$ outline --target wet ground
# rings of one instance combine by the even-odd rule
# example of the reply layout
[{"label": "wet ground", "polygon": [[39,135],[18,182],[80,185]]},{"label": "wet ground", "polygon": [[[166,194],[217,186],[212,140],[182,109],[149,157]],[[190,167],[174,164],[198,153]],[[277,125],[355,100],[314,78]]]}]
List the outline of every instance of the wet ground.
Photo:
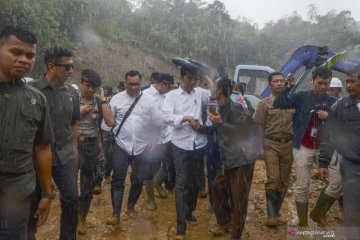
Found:
[{"label": "wet ground", "polygon": [[[175,194],[171,192],[166,199],[156,198],[157,211],[149,211],[146,207],[146,191],[144,190],[136,207],[137,214],[135,217],[122,222],[119,227],[107,226],[105,223],[107,218],[111,216],[112,210],[110,196],[110,184],[104,183],[101,195],[94,195],[93,201],[87,219],[88,233],[84,236],[79,236],[79,240],[91,239],[98,240],[106,239],[141,240],[162,240],[175,239],[176,229]],[[296,239],[290,237],[288,233],[290,228],[287,226],[283,226],[276,229],[268,229],[264,224],[266,217],[266,206],[264,185],[266,178],[264,163],[263,161],[257,161],[255,168],[254,177],[251,189],[248,212],[242,240],[249,240],[280,239]],[[215,222],[215,215],[208,212],[209,204],[208,198],[199,198],[197,208],[194,214],[198,219],[200,225],[194,226],[188,226],[186,236],[187,240],[200,240],[215,239],[224,240],[229,238],[229,236],[214,238],[208,234],[208,226]],[[46,224],[39,229],[37,236],[38,240],[57,239],[59,235],[60,203],[58,198],[53,201],[51,212]],[[289,225],[297,225],[297,217],[294,200],[290,190],[286,197],[281,211],[282,215],[288,219]],[[312,187],[309,211],[313,208],[322,186],[322,182],[314,178],[312,182]],[[328,219],[331,226],[341,226],[341,221],[335,218],[341,215],[334,205],[328,214]],[[127,181],[126,190],[122,209],[126,209],[127,196],[129,187],[129,178]],[[317,226],[310,219],[309,224],[312,226]],[[343,239],[338,237],[329,239]]]}]

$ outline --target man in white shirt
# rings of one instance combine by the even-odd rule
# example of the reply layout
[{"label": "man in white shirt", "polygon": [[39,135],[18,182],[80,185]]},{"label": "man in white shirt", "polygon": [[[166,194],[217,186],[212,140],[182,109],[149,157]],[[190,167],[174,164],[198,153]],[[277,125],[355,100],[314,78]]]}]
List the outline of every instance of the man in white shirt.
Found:
[{"label": "man in white shirt", "polygon": [[[166,163],[171,157],[171,133],[172,129],[169,125],[164,125],[161,129],[161,133],[160,138],[157,143],[157,147],[161,153],[161,155],[157,161],[158,167],[158,171],[154,179],[145,182],[148,198],[146,206],[150,210],[155,210],[156,208],[154,192],[154,188],[156,188],[160,198],[166,198],[167,196],[166,191],[162,187],[162,183],[164,179],[167,174],[167,168]],[[147,94],[152,97],[159,111],[162,109],[166,94],[168,92],[173,88],[176,87],[173,76],[167,74],[159,73],[155,81],[151,86],[142,92],[145,94]]]},{"label": "man in white shirt", "polygon": [[113,155],[112,166],[113,172],[111,186],[111,195],[113,210],[112,216],[107,222],[108,225],[116,225],[120,223],[120,216],[122,201],[124,193],[124,185],[128,167],[131,164],[132,170],[130,178],[131,182],[127,207],[127,215],[134,218],[135,212],[135,205],[141,193],[144,180],[149,180],[153,178],[155,171],[152,164],[156,157],[151,147],[156,141],[159,132],[155,131],[162,123],[157,110],[156,105],[151,97],[146,94],[142,94],[140,90],[141,78],[140,72],[132,70],[125,74],[125,91],[116,94],[110,101],[110,107],[116,121],[116,125],[113,131],[115,135],[118,131],[120,124],[126,113],[137,97],[141,96],[128,117],[124,122],[118,134],[115,139],[115,143],[113,147]]},{"label": "man in white shirt", "polygon": [[181,83],[179,88],[168,93],[165,99],[163,109],[163,116],[166,123],[174,127],[172,134],[172,152],[176,174],[176,181],[175,185],[176,191],[177,232],[176,239],[185,239],[186,224],[185,220],[193,225],[197,225],[197,220],[192,214],[196,207],[198,191],[198,177],[200,169],[199,164],[204,155],[204,151],[207,141],[206,136],[196,131],[202,123],[201,112],[203,104],[207,104],[210,96],[210,91],[199,88],[195,88],[198,77],[197,69],[186,68],[182,67],[180,75]]}]

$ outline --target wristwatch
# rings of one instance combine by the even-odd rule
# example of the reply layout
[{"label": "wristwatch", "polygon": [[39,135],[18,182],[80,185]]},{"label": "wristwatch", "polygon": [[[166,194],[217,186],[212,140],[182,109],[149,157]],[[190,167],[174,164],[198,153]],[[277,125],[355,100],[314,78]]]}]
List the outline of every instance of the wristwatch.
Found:
[{"label": "wristwatch", "polygon": [[55,193],[53,192],[42,192],[42,198],[48,198],[52,200],[55,199]]},{"label": "wristwatch", "polygon": [[102,101],[100,101],[100,105],[109,103],[105,100]]}]

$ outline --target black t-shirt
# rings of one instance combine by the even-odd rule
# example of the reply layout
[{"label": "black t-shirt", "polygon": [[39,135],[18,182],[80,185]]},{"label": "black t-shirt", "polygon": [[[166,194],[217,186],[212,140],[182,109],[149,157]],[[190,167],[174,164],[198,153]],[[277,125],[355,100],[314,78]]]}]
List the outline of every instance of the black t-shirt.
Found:
[{"label": "black t-shirt", "polygon": [[79,97],[77,91],[73,87],[68,84],[65,84],[61,86],[55,87],[50,86],[43,76],[41,79],[30,82],[29,84],[38,89],[46,96],[49,108],[51,123],[55,138],[54,144],[52,144],[53,160],[53,166],[62,165],[70,161],[76,161],[76,155],[75,140],[73,130],[71,126],[72,120],[80,120],[80,112]]}]

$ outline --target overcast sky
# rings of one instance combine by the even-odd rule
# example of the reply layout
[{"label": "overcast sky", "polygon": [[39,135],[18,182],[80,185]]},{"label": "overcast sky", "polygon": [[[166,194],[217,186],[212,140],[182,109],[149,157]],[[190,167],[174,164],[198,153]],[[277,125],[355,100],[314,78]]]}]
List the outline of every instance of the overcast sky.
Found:
[{"label": "overcast sky", "polygon": [[[219,0],[225,4],[227,9],[232,18],[243,17],[250,19],[255,23],[257,23],[260,28],[262,28],[266,22],[279,19],[286,16],[290,16],[296,10],[304,19],[307,19],[306,13],[308,4],[316,4],[321,15],[325,14],[333,9],[339,12],[343,10],[350,10],[352,16],[356,21],[360,21],[360,0]],[[207,2],[211,3],[215,0],[204,0]]]}]

